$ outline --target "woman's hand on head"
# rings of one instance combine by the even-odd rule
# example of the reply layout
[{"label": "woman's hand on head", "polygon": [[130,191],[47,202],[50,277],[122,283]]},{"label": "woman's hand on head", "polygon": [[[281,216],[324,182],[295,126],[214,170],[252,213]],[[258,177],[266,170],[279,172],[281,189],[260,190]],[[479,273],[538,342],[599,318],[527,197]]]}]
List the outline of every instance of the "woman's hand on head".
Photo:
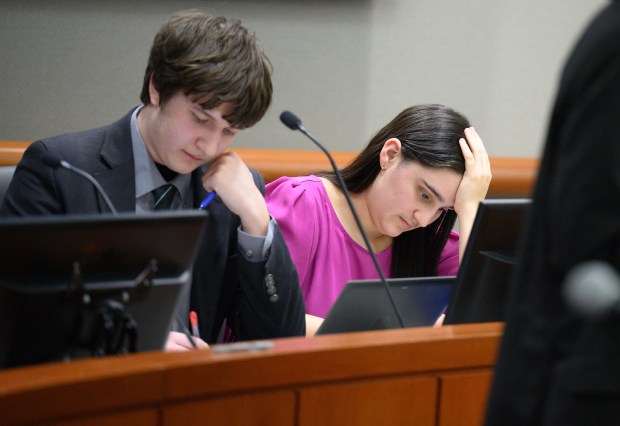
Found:
[{"label": "woman's hand on head", "polygon": [[462,260],[473,225],[479,203],[486,197],[491,178],[490,162],[485,148],[480,138],[474,128],[467,128],[465,131],[466,140],[462,138],[459,141],[465,160],[465,172],[457,191],[454,207],[459,219],[459,259]]},{"label": "woman's hand on head", "polygon": [[465,161],[465,171],[457,192],[454,207],[457,214],[460,218],[464,215],[472,215],[472,221],[479,204],[486,196],[492,178],[489,158],[487,152],[481,139],[473,127],[465,129],[465,135],[467,139],[461,138],[459,142]]}]

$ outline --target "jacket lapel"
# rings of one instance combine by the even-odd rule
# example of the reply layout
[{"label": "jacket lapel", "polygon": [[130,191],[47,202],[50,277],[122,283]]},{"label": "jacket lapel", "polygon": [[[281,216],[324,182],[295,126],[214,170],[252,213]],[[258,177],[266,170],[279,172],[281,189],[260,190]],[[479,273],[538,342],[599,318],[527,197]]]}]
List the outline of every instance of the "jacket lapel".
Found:
[{"label": "jacket lapel", "polygon": [[[94,175],[110,198],[117,211],[131,212],[135,211],[135,173],[130,124],[133,109],[127,115],[111,125],[104,139],[100,155],[100,160],[107,168],[94,174]],[[102,211],[108,210],[100,196],[99,201]]]}]

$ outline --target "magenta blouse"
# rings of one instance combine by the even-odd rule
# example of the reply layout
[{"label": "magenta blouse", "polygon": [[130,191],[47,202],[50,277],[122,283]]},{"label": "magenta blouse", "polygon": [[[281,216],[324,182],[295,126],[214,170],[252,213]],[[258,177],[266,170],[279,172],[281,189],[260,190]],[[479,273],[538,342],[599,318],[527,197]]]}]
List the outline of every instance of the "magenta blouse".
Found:
[{"label": "magenta blouse", "polygon": [[[282,177],[266,185],[265,197],[269,211],[280,227],[297,270],[308,314],[324,318],[347,282],[356,279],[370,279],[379,278],[368,250],[357,243],[349,236],[340,222],[332,206],[323,183],[318,177],[311,175],[299,177]],[[458,270],[458,233],[452,231],[441,255],[438,267],[438,275],[443,276],[456,275]],[[392,247],[376,254],[379,263],[386,277],[390,277],[390,267],[392,252]]]}]

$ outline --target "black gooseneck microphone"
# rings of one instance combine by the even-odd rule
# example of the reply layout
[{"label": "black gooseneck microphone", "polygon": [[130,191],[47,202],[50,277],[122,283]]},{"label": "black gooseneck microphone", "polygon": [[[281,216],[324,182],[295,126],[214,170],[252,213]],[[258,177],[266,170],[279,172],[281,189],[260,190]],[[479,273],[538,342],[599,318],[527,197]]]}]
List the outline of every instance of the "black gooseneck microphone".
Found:
[{"label": "black gooseneck microphone", "polygon": [[347,187],[333,158],[327,149],[303,127],[300,120],[296,115],[289,111],[283,111],[280,116],[282,123],[293,130],[298,130],[306,136],[323,151],[329,160],[344,194],[349,207],[352,213],[358,228],[362,236],[367,249],[370,254],[382,284],[388,296],[391,305],[394,310],[401,328],[405,328],[401,313],[396,304],[391,290],[388,284],[369,241],[368,237],[363,227],[354,207]]},{"label": "black gooseneck microphone", "polygon": [[116,216],[117,212],[107,194],[96,179],[89,173],[72,165],[53,152],[47,151],[43,157],[43,162],[47,165],[53,168],[57,168],[62,167],[85,178],[90,182],[91,182],[103,199],[110,211]]}]

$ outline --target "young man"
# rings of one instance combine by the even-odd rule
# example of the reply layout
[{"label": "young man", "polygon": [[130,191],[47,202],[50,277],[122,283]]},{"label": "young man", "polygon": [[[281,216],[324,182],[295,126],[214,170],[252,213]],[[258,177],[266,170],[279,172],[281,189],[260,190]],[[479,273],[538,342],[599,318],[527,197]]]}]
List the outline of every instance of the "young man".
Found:
[{"label": "young man", "polygon": [[[277,225],[270,217],[263,198],[264,182],[258,173],[247,168],[235,153],[224,153],[240,130],[250,127],[262,118],[270,104],[272,92],[270,63],[252,34],[237,21],[193,11],[177,14],[162,26],[154,40],[145,74],[141,96],[142,105],[134,109],[118,121],[102,128],[40,140],[30,145],[19,165],[0,209],[2,215],[32,215],[96,213],[108,211],[91,185],[82,177],[63,169],[56,170],[44,164],[46,152],[52,152],[67,162],[92,174],[106,191],[117,210],[141,212],[155,209],[158,201],[152,191],[167,183],[173,184],[171,208],[197,208],[208,192],[216,191],[217,196],[210,206],[206,232],[194,266],[190,297],[182,302],[184,313],[191,309],[198,313],[200,333],[203,341],[216,342],[225,321],[239,340],[305,335],[304,306],[295,269]],[[171,332],[166,349],[177,350],[192,347],[184,334]],[[207,345],[199,338],[200,347]]]}]

